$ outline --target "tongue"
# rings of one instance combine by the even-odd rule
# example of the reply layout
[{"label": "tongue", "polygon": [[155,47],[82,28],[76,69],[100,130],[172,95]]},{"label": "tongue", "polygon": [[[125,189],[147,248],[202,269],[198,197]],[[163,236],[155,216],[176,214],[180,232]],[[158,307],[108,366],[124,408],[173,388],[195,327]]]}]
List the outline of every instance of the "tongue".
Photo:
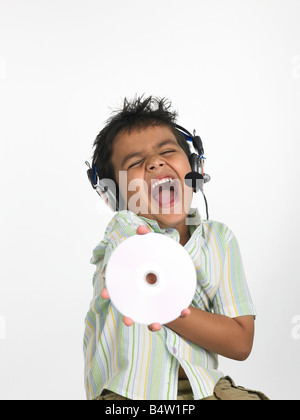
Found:
[{"label": "tongue", "polygon": [[156,201],[159,202],[160,206],[166,206],[172,204],[175,200],[176,194],[175,196],[175,191],[173,186],[165,187],[164,189],[161,185],[155,192],[155,193],[153,196]]},{"label": "tongue", "polygon": [[172,190],[163,190],[159,192],[159,201],[160,205],[167,205],[173,202],[174,200],[174,191]]}]

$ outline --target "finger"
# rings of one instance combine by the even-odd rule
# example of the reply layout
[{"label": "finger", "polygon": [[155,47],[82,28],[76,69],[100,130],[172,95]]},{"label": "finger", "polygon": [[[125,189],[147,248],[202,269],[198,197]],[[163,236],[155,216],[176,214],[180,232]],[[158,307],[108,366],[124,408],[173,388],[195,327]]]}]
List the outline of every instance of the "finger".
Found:
[{"label": "finger", "polygon": [[123,315],[123,320],[124,324],[128,327],[131,327],[134,323],[134,322],[131,318],[124,316]]},{"label": "finger", "polygon": [[105,288],[104,288],[101,294],[102,298],[105,299],[109,299],[109,297],[108,290]]},{"label": "finger", "polygon": [[162,327],[161,324],[157,323],[152,323],[152,324],[148,326],[148,328],[151,332],[155,332],[160,331]]},{"label": "finger", "polygon": [[181,313],[180,318],[185,318],[191,314],[191,310],[189,309],[184,309]]},{"label": "finger", "polygon": [[141,235],[146,234],[150,232],[150,229],[146,226],[143,225],[138,227],[136,233],[137,231],[137,234]]}]

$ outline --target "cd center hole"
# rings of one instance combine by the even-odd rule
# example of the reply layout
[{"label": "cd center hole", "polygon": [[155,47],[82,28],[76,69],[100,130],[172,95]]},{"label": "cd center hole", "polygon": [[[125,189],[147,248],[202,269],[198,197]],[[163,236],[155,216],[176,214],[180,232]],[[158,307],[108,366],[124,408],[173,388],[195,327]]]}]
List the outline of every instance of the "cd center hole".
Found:
[{"label": "cd center hole", "polygon": [[154,285],[156,284],[158,280],[156,275],[153,273],[148,273],[146,276],[146,282],[150,285]]}]

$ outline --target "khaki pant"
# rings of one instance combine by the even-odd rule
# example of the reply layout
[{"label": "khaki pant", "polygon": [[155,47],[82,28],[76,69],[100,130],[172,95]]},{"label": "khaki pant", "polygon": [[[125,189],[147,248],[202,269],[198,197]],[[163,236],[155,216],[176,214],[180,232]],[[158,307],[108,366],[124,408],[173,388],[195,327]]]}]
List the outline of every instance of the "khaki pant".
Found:
[{"label": "khaki pant", "polygon": [[[262,392],[250,390],[239,386],[236,386],[231,378],[227,376],[219,381],[215,387],[214,391],[214,395],[202,400],[215,400],[213,401],[222,400],[269,400]],[[179,380],[178,385],[178,396],[177,400],[194,400],[192,390],[190,384],[188,380]],[[128,400],[128,398],[123,397],[116,394],[108,390],[104,390],[101,396],[95,399],[98,400]]]}]

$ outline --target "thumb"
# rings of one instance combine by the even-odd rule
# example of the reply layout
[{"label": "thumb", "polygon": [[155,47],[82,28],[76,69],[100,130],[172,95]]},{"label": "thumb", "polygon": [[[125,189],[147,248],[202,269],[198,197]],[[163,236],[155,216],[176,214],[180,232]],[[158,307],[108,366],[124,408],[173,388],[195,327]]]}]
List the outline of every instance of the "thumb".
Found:
[{"label": "thumb", "polygon": [[146,234],[150,232],[150,229],[146,226],[142,225],[138,227],[136,232],[138,233],[136,234],[142,235]]},{"label": "thumb", "polygon": [[101,297],[104,299],[109,299],[109,297],[108,290],[105,288],[104,288],[101,294]]}]

